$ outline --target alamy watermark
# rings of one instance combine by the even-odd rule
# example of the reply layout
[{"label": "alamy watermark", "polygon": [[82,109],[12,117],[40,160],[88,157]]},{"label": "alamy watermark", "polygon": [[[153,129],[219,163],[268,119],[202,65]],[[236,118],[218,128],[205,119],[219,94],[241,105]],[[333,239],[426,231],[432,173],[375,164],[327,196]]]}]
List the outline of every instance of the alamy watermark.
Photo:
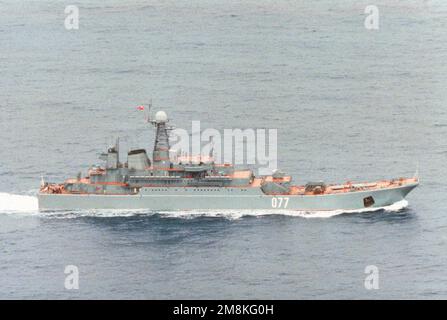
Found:
[{"label": "alamy watermark", "polygon": [[64,11],[66,15],[66,17],[64,21],[64,25],[67,30],[78,30],[79,28],[79,9],[77,6],[73,5],[69,5],[67,6],[66,6]]},{"label": "alamy watermark", "polygon": [[369,15],[366,16],[366,17],[364,21],[364,25],[367,30],[379,30],[379,10],[377,6],[373,5],[369,5],[365,8],[364,13]]},{"label": "alamy watermark", "polygon": [[173,160],[179,162],[200,162],[213,161],[218,164],[230,163],[237,165],[256,165],[260,175],[266,175],[270,174],[277,169],[277,129],[255,129],[249,128],[241,129],[237,128],[231,129],[224,129],[223,134],[217,129],[208,128],[202,131],[200,125],[200,121],[192,121],[191,128],[191,134],[185,129],[177,128],[172,131],[170,139],[172,143],[171,151]]},{"label": "alamy watermark", "polygon": [[64,274],[66,274],[64,285],[65,289],[70,290],[75,290],[79,289],[79,270],[77,266],[73,265],[67,265],[64,270]]},{"label": "alamy watermark", "polygon": [[364,285],[365,289],[370,290],[378,290],[379,288],[379,269],[377,266],[373,265],[369,265],[365,267],[364,273],[367,274],[367,275],[364,281]]}]

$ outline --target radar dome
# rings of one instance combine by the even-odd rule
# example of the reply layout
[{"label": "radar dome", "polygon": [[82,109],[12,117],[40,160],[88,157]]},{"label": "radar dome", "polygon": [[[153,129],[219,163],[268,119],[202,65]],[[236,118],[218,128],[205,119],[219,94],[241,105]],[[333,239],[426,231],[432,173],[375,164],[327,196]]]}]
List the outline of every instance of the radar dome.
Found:
[{"label": "radar dome", "polygon": [[155,115],[155,121],[159,123],[167,122],[168,118],[166,113],[163,111],[158,111]]}]

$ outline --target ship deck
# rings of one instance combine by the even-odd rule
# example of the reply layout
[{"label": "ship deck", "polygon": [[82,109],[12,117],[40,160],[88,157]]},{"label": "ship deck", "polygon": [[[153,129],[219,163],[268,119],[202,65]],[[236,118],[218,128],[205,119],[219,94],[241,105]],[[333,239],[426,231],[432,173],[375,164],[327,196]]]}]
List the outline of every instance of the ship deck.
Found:
[{"label": "ship deck", "polygon": [[[347,182],[343,184],[334,184],[326,185],[325,190],[320,194],[336,194],[352,192],[366,191],[370,191],[384,189],[395,188],[410,184],[418,183],[418,178],[400,178],[398,179],[386,180],[382,180],[374,182],[356,183],[351,182]],[[291,186],[291,189],[289,195],[314,195],[314,193],[306,192],[305,190],[305,186]]]},{"label": "ship deck", "polygon": [[[418,178],[403,178],[387,180],[382,180],[374,182],[354,183],[349,181],[343,184],[330,184],[325,186],[325,188],[318,193],[306,191],[306,186],[302,185],[294,185],[290,186],[290,191],[287,193],[275,194],[267,194],[270,195],[286,195],[290,196],[297,195],[321,195],[340,194],[352,192],[369,191],[394,188],[412,184],[418,184]],[[51,184],[40,189],[40,193],[55,194],[83,194],[79,192],[70,192],[64,189],[64,184]],[[256,178],[249,184],[240,186],[224,187],[222,188],[261,188],[261,185],[265,178]],[[91,183],[89,179],[81,179],[76,182]],[[179,188],[179,186],[162,186],[165,188]],[[116,183],[106,183],[109,184],[118,184]],[[267,179],[272,179],[272,177],[268,177]],[[135,192],[130,193],[135,195]],[[287,179],[290,177],[284,177]],[[70,182],[72,180],[66,180]],[[73,180],[74,183],[77,180]]]}]

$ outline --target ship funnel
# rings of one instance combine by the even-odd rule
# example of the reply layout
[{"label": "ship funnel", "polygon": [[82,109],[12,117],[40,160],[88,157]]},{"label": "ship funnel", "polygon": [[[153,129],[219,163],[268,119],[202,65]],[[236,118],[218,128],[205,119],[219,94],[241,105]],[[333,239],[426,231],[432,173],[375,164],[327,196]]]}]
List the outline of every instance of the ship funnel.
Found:
[{"label": "ship funnel", "polygon": [[148,167],[150,166],[150,160],[149,160],[145,150],[143,149],[136,149],[138,150],[133,150],[128,153],[128,167],[131,171],[132,169],[136,170],[144,170]]}]

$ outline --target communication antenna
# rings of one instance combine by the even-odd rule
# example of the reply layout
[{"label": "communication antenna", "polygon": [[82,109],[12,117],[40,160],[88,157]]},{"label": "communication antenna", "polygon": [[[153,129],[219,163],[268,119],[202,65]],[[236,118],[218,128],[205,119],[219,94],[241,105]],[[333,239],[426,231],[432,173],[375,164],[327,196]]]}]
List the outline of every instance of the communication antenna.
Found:
[{"label": "communication antenna", "polygon": [[211,147],[209,153],[209,157],[214,161],[214,136],[211,136]]},{"label": "communication antenna", "polygon": [[419,160],[416,165],[416,170],[414,174],[414,178],[418,180],[419,180]]},{"label": "communication antenna", "polygon": [[150,113],[152,106],[152,97],[149,101],[147,110],[146,112],[145,121],[149,123],[150,121],[151,123],[151,113]]},{"label": "communication antenna", "polygon": [[120,147],[120,138],[118,137],[116,138],[115,147],[117,155],[117,160],[119,166]]}]

